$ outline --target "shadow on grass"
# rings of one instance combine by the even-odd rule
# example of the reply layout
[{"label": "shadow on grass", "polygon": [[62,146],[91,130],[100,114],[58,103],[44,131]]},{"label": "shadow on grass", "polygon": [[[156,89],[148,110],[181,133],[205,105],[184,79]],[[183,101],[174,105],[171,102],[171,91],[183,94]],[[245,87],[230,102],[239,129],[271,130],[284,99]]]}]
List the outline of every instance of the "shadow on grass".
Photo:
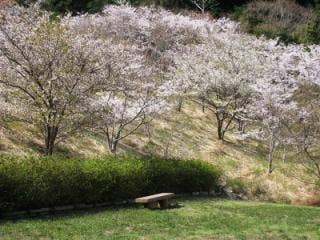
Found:
[{"label": "shadow on grass", "polygon": [[17,216],[11,216],[0,218],[0,225],[4,223],[16,223],[21,221],[30,220],[58,220],[62,218],[71,218],[92,215],[102,213],[107,211],[114,212],[126,210],[135,210],[160,211],[166,211],[170,210],[183,208],[185,206],[178,200],[191,200],[198,199],[196,200],[206,199],[210,199],[212,200],[216,198],[197,196],[198,197],[190,196],[191,197],[176,198],[168,207],[164,208],[160,208],[152,209],[144,208],[143,205],[132,203],[123,204],[115,205],[110,205],[103,207],[96,207],[80,209],[75,209],[56,211],[54,210],[43,213],[32,213],[32,211],[28,211],[28,214],[21,215]]},{"label": "shadow on grass", "polygon": [[116,211],[132,209],[136,209],[140,208],[137,205],[133,204],[127,204],[123,205],[112,205],[104,207],[95,207],[83,209],[75,209],[59,211],[54,211],[54,210],[43,213],[33,214],[34,213],[29,213],[24,215],[14,216],[10,216],[2,218],[0,218],[0,225],[3,223],[15,223],[26,220],[57,220],[63,218],[68,218],[79,217],[88,215],[92,215],[100,213],[107,211]]}]

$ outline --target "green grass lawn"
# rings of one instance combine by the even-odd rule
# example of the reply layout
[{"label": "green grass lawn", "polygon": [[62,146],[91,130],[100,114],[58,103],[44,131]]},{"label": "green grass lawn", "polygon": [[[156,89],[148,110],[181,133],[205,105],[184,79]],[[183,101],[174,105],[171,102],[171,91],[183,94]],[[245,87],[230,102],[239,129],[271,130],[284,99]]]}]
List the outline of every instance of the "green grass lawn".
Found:
[{"label": "green grass lawn", "polygon": [[179,239],[185,240],[190,239],[275,239],[320,239],[320,208],[290,206],[288,205],[233,201],[216,200],[211,198],[190,198],[177,200],[184,207],[164,210],[150,210],[137,206],[121,208],[112,208],[98,211],[71,213],[67,215],[9,221],[0,221],[0,240],[34,240],[38,239],[45,240],[53,239],[78,240],[123,239],[164,239],[168,240]]}]

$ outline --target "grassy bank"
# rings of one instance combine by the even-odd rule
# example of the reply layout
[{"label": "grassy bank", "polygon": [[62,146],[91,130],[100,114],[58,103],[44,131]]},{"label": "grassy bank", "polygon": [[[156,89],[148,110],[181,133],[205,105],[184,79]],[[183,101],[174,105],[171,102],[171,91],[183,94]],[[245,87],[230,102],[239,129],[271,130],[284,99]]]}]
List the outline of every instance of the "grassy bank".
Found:
[{"label": "grassy bank", "polygon": [[191,198],[178,201],[184,207],[165,210],[149,210],[134,206],[126,208],[108,209],[97,212],[75,213],[63,216],[53,216],[42,218],[0,222],[0,240],[6,240],[25,239],[23,240],[52,239],[56,240],[73,239],[79,240],[90,239],[94,240],[107,239],[211,239],[309,239],[320,239],[320,209],[316,208],[264,203],[226,201],[207,198]]}]

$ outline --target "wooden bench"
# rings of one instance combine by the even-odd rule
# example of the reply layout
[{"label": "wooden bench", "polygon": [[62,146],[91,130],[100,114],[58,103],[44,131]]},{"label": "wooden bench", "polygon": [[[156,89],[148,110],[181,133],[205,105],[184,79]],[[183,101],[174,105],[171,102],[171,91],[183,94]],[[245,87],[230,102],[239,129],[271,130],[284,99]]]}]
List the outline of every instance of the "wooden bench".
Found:
[{"label": "wooden bench", "polygon": [[133,201],[136,203],[140,203],[144,204],[144,207],[147,208],[152,209],[160,207],[160,208],[164,208],[168,207],[169,199],[175,196],[175,194],[173,193],[159,193],[161,194],[156,194],[148,196],[137,198]]}]

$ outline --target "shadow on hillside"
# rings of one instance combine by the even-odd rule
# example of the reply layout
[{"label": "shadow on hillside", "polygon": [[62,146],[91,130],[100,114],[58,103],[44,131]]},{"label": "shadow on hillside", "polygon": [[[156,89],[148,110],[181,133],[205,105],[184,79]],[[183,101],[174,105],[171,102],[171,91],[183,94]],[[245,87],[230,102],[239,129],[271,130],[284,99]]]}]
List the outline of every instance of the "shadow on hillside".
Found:
[{"label": "shadow on hillside", "polygon": [[254,155],[256,159],[263,159],[265,158],[263,157],[267,155],[267,150],[263,145],[263,144],[259,142],[255,142],[248,140],[244,141],[240,140],[231,141],[228,140],[224,141],[224,144],[238,151],[248,155]]}]

